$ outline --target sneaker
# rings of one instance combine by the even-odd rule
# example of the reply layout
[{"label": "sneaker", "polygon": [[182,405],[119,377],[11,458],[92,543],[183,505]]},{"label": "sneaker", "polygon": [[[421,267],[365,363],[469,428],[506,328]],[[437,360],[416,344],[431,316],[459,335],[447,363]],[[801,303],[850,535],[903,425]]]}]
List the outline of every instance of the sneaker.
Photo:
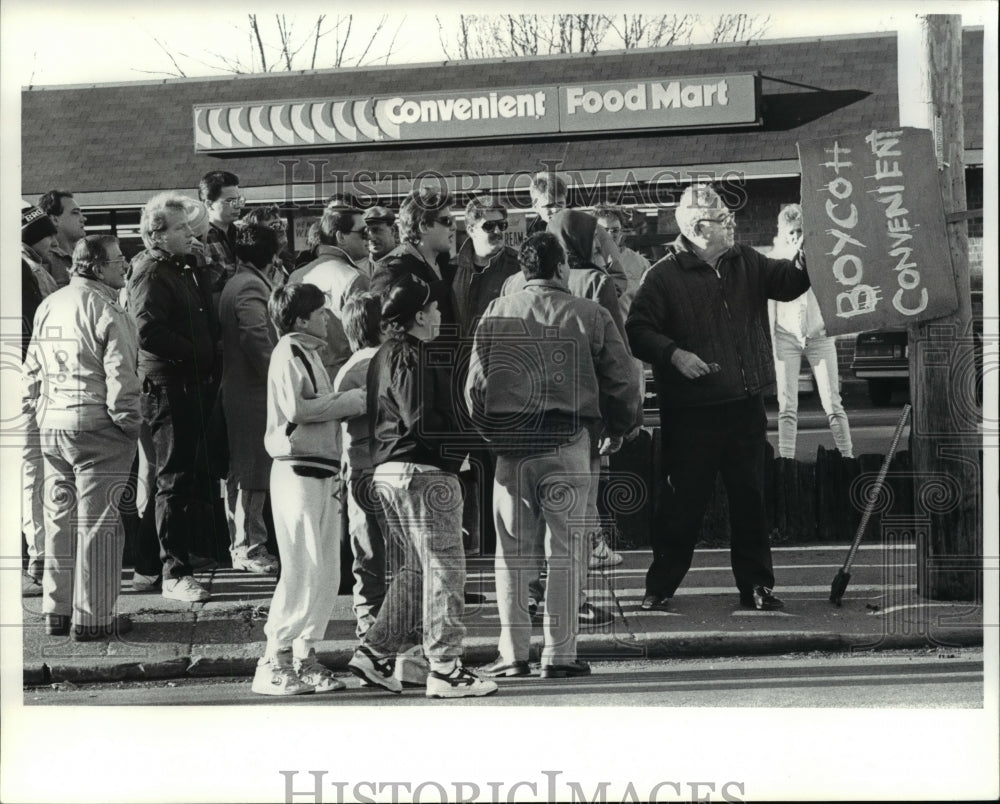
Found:
[{"label": "sneaker", "polygon": [[180,578],[164,579],[162,586],[162,594],[164,598],[186,602],[203,602],[209,599],[209,592],[191,576],[184,576]]},{"label": "sneaker", "polygon": [[294,669],[290,651],[281,651],[276,656],[260,658],[257,666],[251,688],[254,693],[273,696],[288,696],[312,693],[316,691],[315,687],[299,678]]},{"label": "sneaker", "polygon": [[334,676],[331,670],[317,660],[314,649],[310,649],[308,656],[303,659],[297,658],[293,660],[293,668],[300,681],[314,688],[317,693],[329,692],[337,690],[345,689],[346,685]]},{"label": "sneaker", "polygon": [[430,698],[450,698],[481,697],[497,692],[498,686],[494,681],[481,679],[462,665],[460,661],[456,661],[452,670],[447,673],[431,670],[428,675],[425,695]]},{"label": "sneaker", "polygon": [[196,572],[207,572],[218,568],[218,562],[211,558],[188,553],[188,565]]},{"label": "sneaker", "polygon": [[403,687],[425,687],[429,669],[429,663],[420,645],[415,645],[404,652],[397,653],[393,675],[395,679],[399,681]]},{"label": "sneaker", "polygon": [[617,565],[623,563],[623,557],[618,553],[611,549],[606,536],[602,534],[597,537],[595,546],[589,558],[589,568],[597,568]]},{"label": "sneaker", "polygon": [[268,555],[259,557],[236,559],[233,560],[233,568],[239,570],[255,574],[261,574],[270,575],[277,574],[279,567],[277,560],[273,557]]},{"label": "sneaker", "polygon": [[43,588],[41,582],[33,576],[28,573],[22,573],[22,597],[38,597],[42,595]]},{"label": "sneaker", "polygon": [[394,668],[392,659],[387,657],[378,657],[365,645],[360,645],[355,651],[348,663],[348,669],[351,673],[360,678],[397,694],[402,693],[402,683],[394,677]]},{"label": "sneaker", "polygon": [[516,660],[510,663],[499,656],[494,662],[479,668],[479,673],[489,678],[504,677],[513,677],[526,676],[530,675],[530,669],[528,661]]},{"label": "sneaker", "polygon": [[133,574],[131,585],[132,590],[136,592],[149,592],[160,586],[161,580],[161,575],[146,575],[136,571]]},{"label": "sneaker", "polygon": [[600,627],[614,622],[614,616],[612,612],[599,606],[595,606],[588,601],[579,608],[578,614],[580,627]]}]

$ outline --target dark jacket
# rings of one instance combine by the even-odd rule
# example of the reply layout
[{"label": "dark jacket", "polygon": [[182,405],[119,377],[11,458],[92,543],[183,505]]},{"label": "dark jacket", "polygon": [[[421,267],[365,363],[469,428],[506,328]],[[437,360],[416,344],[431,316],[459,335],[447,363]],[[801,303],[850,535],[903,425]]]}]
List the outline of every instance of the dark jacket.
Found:
[{"label": "dark jacket", "polygon": [[391,461],[419,463],[435,466],[446,471],[457,473],[467,450],[462,451],[457,443],[458,424],[453,401],[455,394],[452,360],[428,359],[428,350],[439,350],[443,345],[435,341],[422,341],[408,334],[390,339],[382,345],[371,359],[367,375],[367,413],[371,426],[371,445],[373,467]]},{"label": "dark jacket", "polygon": [[455,272],[447,254],[440,254],[437,261],[437,273],[426,261],[414,245],[404,242],[391,251],[374,265],[371,282],[371,291],[381,296],[387,288],[405,274],[413,274],[429,284],[444,284],[446,288],[439,305],[442,320],[440,334],[447,337],[456,334],[458,322],[452,280]]},{"label": "dark jacket", "polygon": [[470,337],[474,334],[476,320],[481,317],[489,304],[500,296],[504,283],[508,277],[521,272],[517,253],[508,246],[504,246],[481,268],[475,265],[473,243],[469,238],[463,245],[457,256],[457,264],[452,284],[460,333],[464,337]]},{"label": "dark jacket", "polygon": [[493,450],[536,453],[564,443],[582,427],[588,428],[595,441],[602,433],[620,437],[632,428],[640,403],[638,378],[624,342],[610,315],[597,302],[575,297],[560,280],[533,279],[519,292],[501,297],[490,304],[477,329],[464,397],[473,421]]},{"label": "dark jacket", "polygon": [[[776,381],[767,310],[767,299],[789,301],[809,289],[809,276],[792,261],[770,259],[743,245],[734,245],[718,262],[718,272],[696,255],[687,239],[680,235],[669,247],[668,255],[651,267],[636,294],[625,326],[634,356],[652,364],[661,409],[715,404],[742,399],[772,387]],[[670,361],[677,347],[692,352],[707,363],[718,363],[720,371],[694,380],[685,379]]]},{"label": "dark jacket", "polygon": [[201,269],[193,268],[181,257],[173,256],[158,248],[143,251],[134,261],[128,287],[128,309],[136,321],[139,339],[138,371],[140,379],[157,384],[203,382],[210,380],[216,368],[216,343],[219,331],[208,274]]}]

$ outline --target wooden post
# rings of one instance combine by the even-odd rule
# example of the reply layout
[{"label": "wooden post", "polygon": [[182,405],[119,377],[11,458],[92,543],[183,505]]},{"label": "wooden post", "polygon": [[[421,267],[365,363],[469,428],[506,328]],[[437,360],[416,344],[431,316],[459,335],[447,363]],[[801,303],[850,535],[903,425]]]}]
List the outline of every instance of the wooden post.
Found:
[{"label": "wooden post", "polygon": [[[914,512],[930,517],[930,527],[923,544],[918,544],[918,594],[928,598],[946,600],[982,599],[982,442],[977,424],[982,417],[974,395],[975,370],[972,334],[967,224],[962,220],[947,224],[949,247],[960,307],[954,314],[909,328],[910,389],[913,407],[910,446],[914,475]],[[967,209],[963,152],[965,147],[963,111],[961,17],[957,15],[927,15],[919,18],[919,29],[916,38],[901,32],[899,40],[900,125],[929,128],[934,134],[938,165],[927,165],[927,170],[937,169],[946,216]]]}]

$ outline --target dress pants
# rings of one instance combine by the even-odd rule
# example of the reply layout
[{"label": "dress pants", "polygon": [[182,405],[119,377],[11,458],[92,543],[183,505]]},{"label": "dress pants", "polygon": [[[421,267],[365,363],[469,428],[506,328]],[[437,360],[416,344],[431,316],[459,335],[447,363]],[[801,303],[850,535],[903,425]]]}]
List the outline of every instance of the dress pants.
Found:
[{"label": "dress pants", "polygon": [[690,567],[706,510],[714,492],[716,475],[721,472],[729,503],[731,565],[739,592],[750,595],[755,584],[773,588],[774,580],[770,547],[767,530],[763,486],[767,418],[760,394],[742,400],[714,405],[661,410],[662,464],[663,484],[658,529],[653,532],[653,561],[646,576],[646,594],[672,597]]},{"label": "dress pants", "polygon": [[114,424],[96,430],[76,431],[46,429],[41,431],[45,478],[45,558],[42,613],[70,616],[78,627],[111,626],[120,587],[125,533],[119,514],[119,502],[128,482],[137,443]]}]

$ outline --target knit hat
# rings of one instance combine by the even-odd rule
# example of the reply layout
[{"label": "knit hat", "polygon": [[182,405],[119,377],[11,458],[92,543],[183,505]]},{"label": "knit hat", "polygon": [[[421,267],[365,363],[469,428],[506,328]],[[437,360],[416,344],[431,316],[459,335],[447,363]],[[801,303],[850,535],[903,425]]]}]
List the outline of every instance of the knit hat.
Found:
[{"label": "knit hat", "polygon": [[55,235],[57,232],[55,224],[45,212],[36,206],[22,202],[21,221],[22,243],[33,245],[50,235]]}]

